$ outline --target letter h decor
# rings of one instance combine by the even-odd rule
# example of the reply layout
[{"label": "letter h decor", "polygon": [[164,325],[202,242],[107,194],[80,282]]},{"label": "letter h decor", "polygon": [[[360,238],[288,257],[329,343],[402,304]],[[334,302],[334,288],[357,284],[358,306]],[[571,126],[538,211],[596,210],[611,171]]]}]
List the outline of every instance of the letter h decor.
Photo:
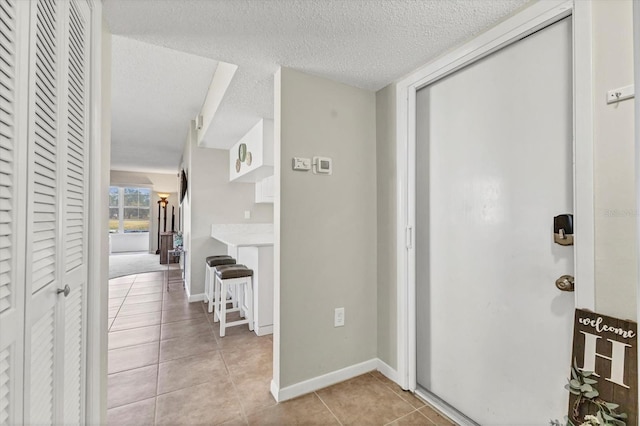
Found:
[{"label": "letter h decor", "polygon": [[[620,405],[618,412],[623,412],[627,414],[626,425],[636,425],[638,420],[637,326],[635,322],[622,320],[584,310],[576,309],[574,325],[572,363],[579,371],[593,373],[590,377],[598,382],[592,385],[598,394],[597,398],[599,402],[606,402]],[[594,404],[575,404],[579,397],[572,393],[569,402],[569,418],[576,406],[580,405],[580,418],[587,414],[595,414]]]}]

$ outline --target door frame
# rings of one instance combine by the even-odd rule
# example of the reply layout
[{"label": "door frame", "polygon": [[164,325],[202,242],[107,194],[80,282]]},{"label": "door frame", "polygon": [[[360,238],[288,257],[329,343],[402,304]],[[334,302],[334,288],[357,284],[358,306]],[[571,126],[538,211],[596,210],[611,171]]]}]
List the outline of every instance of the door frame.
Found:
[{"label": "door frame", "polygon": [[[531,5],[460,47],[417,70],[399,82],[396,87],[396,128],[398,181],[397,186],[397,334],[398,384],[404,389],[416,391],[416,312],[415,308],[416,286],[414,233],[415,227],[415,204],[416,172],[414,163],[416,139],[416,91],[562,18],[571,17],[573,37],[573,76],[574,136],[573,145],[574,167],[574,205],[576,217],[575,272],[577,285],[575,292],[576,307],[593,310],[595,306],[594,259],[594,187],[592,113],[592,42],[591,3],[578,0],[549,0]],[[450,411],[437,401],[431,401],[447,415]]]},{"label": "door frame", "polygon": [[110,115],[103,117],[103,99],[110,100],[110,94],[103,91],[103,78],[110,78],[103,74],[103,29],[102,1],[98,0],[86,0],[91,10],[90,57],[90,67],[91,73],[89,103],[89,187],[88,214],[89,220],[87,228],[88,236],[87,306],[86,349],[86,364],[85,423],[90,424],[106,424],[107,396],[107,348],[108,282],[108,209],[103,208],[108,195],[109,179],[110,143],[109,135]]}]

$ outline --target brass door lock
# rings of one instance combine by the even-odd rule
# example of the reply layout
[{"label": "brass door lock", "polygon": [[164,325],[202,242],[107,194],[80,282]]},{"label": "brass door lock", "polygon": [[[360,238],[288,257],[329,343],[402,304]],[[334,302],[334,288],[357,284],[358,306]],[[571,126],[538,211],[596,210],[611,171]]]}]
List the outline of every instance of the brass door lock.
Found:
[{"label": "brass door lock", "polygon": [[575,279],[573,276],[569,275],[562,275],[562,276],[558,278],[555,282],[556,287],[560,290],[562,291],[573,292],[575,287]]}]

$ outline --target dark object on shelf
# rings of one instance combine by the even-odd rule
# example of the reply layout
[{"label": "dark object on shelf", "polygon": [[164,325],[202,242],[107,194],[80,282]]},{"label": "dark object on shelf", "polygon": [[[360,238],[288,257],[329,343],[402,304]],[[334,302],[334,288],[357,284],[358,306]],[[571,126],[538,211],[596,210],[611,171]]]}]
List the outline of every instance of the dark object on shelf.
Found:
[{"label": "dark object on shelf", "polygon": [[158,204],[158,226],[157,230],[158,240],[158,248],[156,254],[161,254],[160,235],[160,229],[161,209],[161,205],[164,211],[164,227],[163,232],[166,232],[166,209],[168,202],[167,200],[170,194],[166,193],[158,193],[158,195],[161,199],[157,202]]},{"label": "dark object on shelf", "polygon": [[169,232],[164,232],[160,234],[160,264],[175,263],[179,263],[179,256],[176,257],[172,256],[168,256],[168,251],[174,249],[173,242],[173,233]]},{"label": "dark object on shelf", "polygon": [[180,203],[181,205],[187,193],[188,184],[186,171],[184,169],[181,171],[180,184]]}]

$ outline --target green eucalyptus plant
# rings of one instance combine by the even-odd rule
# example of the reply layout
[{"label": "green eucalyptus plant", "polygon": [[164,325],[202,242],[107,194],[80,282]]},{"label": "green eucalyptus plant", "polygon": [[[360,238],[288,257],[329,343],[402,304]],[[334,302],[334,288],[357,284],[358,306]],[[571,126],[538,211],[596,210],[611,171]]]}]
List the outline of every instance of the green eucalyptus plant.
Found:
[{"label": "green eucalyptus plant", "polygon": [[[595,387],[597,380],[593,379],[593,372],[580,370],[575,360],[571,369],[571,376],[564,388],[577,397],[573,405],[571,418],[566,420],[566,426],[576,426],[575,422],[580,422],[580,410],[584,405],[593,406],[596,410],[595,415],[585,415],[582,421],[578,426],[626,426],[627,413],[617,413],[619,405],[611,402],[608,402],[600,398],[598,390]],[[553,420],[549,423],[553,426],[562,426],[558,420]]]}]

